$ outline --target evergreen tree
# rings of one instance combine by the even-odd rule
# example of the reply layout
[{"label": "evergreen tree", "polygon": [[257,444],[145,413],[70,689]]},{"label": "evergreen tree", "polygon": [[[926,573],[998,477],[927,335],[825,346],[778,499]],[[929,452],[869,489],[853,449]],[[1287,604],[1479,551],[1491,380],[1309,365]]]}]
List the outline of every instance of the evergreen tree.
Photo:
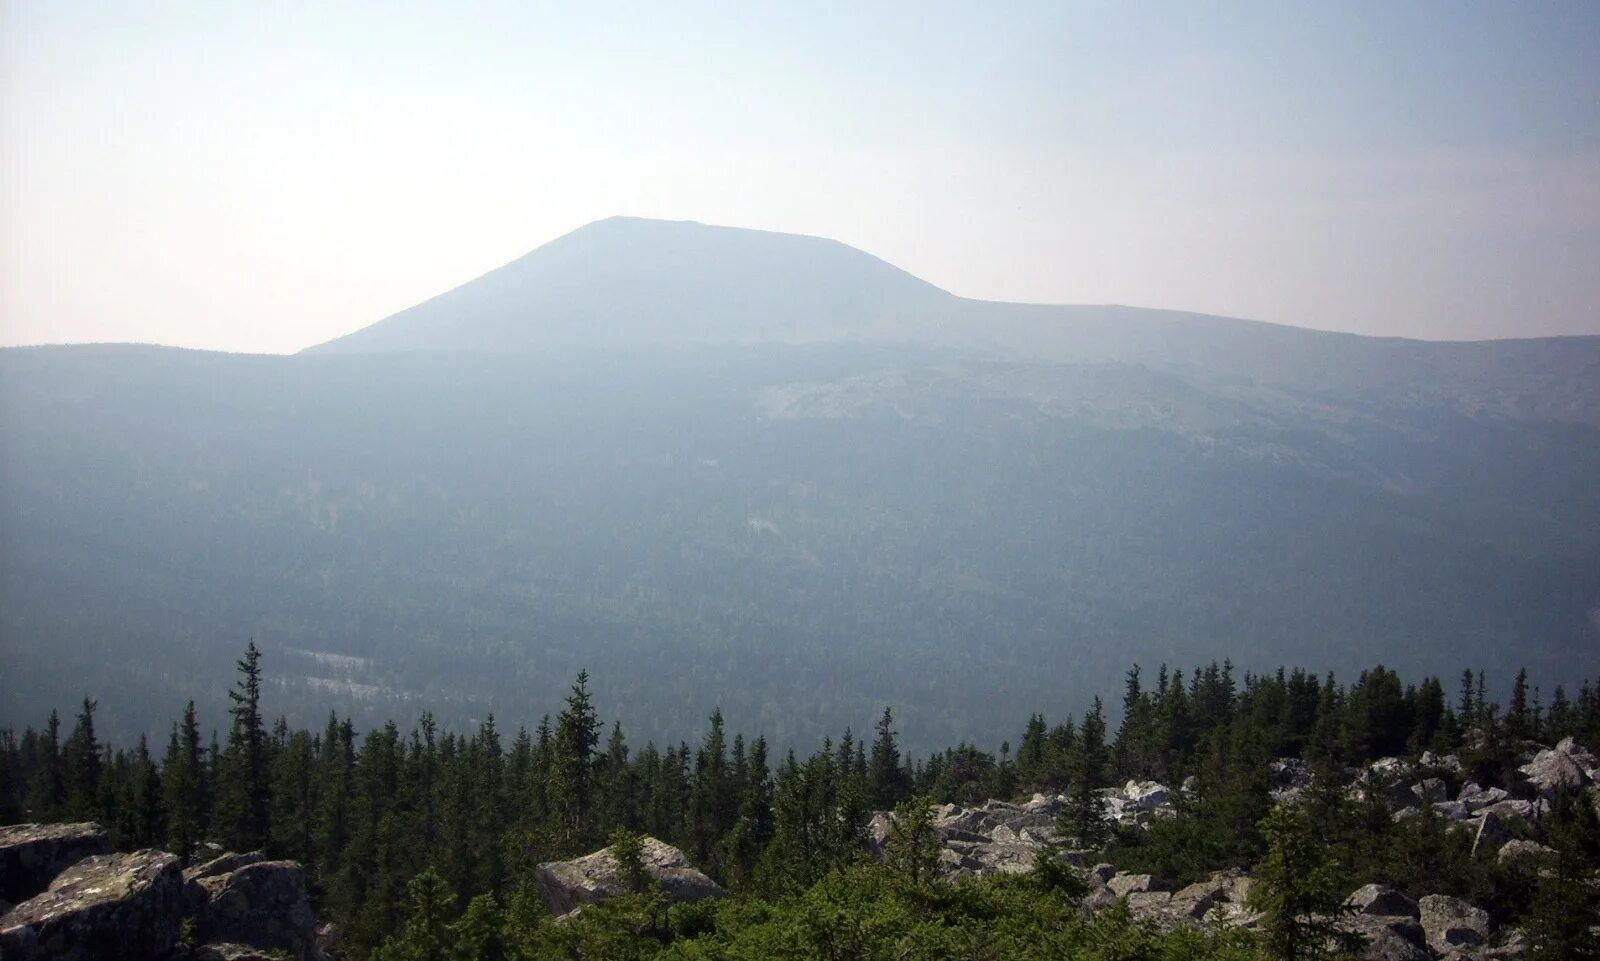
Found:
[{"label": "evergreen tree", "polygon": [[1065,839],[1070,838],[1079,848],[1098,849],[1104,846],[1111,833],[1106,820],[1103,800],[1098,791],[1102,786],[1107,759],[1103,705],[1097,696],[1091,710],[1085,717],[1079,730],[1077,745],[1071,764],[1071,779],[1066,800],[1057,817],[1057,831]]},{"label": "evergreen tree", "polygon": [[1318,827],[1304,808],[1290,804],[1276,806],[1259,826],[1268,843],[1268,856],[1256,869],[1249,905],[1262,914],[1261,928],[1266,949],[1275,961],[1298,961],[1335,956],[1359,947],[1359,941],[1341,929],[1337,919],[1353,910],[1343,904],[1347,886],[1336,863],[1318,836]]},{"label": "evergreen tree", "polygon": [[901,803],[894,809],[889,832],[884,845],[885,862],[889,868],[902,874],[913,884],[930,881],[936,878],[942,840],[933,825],[934,807],[933,800],[925,795]]},{"label": "evergreen tree", "polygon": [[270,773],[267,736],[263,724],[260,701],[261,687],[260,653],[252,641],[248,644],[244,657],[237,664],[240,676],[234,690],[229,691],[231,722],[226,751],[220,764],[221,776],[218,784],[217,815],[219,828],[225,843],[234,850],[247,851],[264,848],[269,836]]},{"label": "evergreen tree", "polygon": [[473,897],[461,917],[449,926],[448,933],[453,943],[452,961],[508,961],[504,914],[495,896],[489,892]]},{"label": "evergreen tree", "polygon": [[173,726],[163,765],[163,794],[167,815],[167,844],[173,852],[186,859],[192,855],[204,837],[208,806],[205,794],[204,764],[194,704],[191,699],[184,710],[182,721]]},{"label": "evergreen tree", "polygon": [[587,671],[581,671],[578,676],[566,701],[566,708],[558,715],[553,740],[550,776],[549,801],[556,818],[557,833],[568,847],[582,847],[590,838],[595,780],[594,755],[598,742],[599,722],[590,700]]},{"label": "evergreen tree", "polygon": [[66,815],[74,820],[91,821],[101,817],[99,798],[102,766],[101,747],[96,736],[93,716],[98,703],[85,697],[75,725],[62,751],[63,767],[65,773]]},{"label": "evergreen tree", "polygon": [[901,756],[896,739],[891,708],[886,706],[876,726],[875,735],[868,763],[868,789],[872,805],[876,808],[888,810],[905,798],[910,788],[903,769]]},{"label": "evergreen tree", "polygon": [[66,777],[61,755],[59,714],[52,709],[39,742],[37,769],[30,781],[26,806],[30,817],[37,821],[58,820],[66,803]]},{"label": "evergreen tree", "polygon": [[1600,940],[1593,928],[1600,916],[1600,872],[1595,869],[1600,860],[1600,823],[1593,805],[1580,792],[1562,791],[1557,797],[1547,824],[1548,839],[1555,852],[1539,872],[1526,931],[1529,941],[1529,961],[1593,961],[1600,958]]},{"label": "evergreen tree", "polygon": [[406,918],[398,933],[388,938],[373,956],[374,961],[455,961],[456,931],[452,930],[450,922],[454,914],[455,897],[442,877],[430,868],[417,875],[406,887]]}]

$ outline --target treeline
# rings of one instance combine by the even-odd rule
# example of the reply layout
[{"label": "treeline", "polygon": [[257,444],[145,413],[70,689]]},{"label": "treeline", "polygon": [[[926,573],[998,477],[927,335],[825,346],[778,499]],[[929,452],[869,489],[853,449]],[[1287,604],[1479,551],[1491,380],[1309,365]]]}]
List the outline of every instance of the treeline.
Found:
[{"label": "treeline", "polygon": [[[715,710],[699,743],[632,748],[619,724],[604,725],[581,673],[555,717],[505,736],[489,717],[470,734],[441,731],[427,714],[405,734],[392,722],[365,733],[334,715],[319,732],[264,721],[260,654],[252,643],[241,660],[224,733],[205,735],[191,702],[159,755],[142,739],[130,748],[105,745],[94,732],[96,701],[85,699],[69,731],[54,712],[41,728],[0,732],[0,821],[98,820],[122,847],[163,846],[184,856],[204,856],[208,842],[305,863],[320,913],[337,921],[349,956],[362,958],[409,922],[408,884],[427,871],[459,912],[477,894],[505,905],[526,894],[535,864],[594,850],[620,830],[652,835],[684,849],[697,865],[735,892],[796,895],[862,857],[868,814],[916,798],[966,803],[1042,790],[1069,794],[1067,828],[1123,865],[1145,865],[1176,878],[1263,856],[1267,843],[1257,827],[1270,808],[1268,773],[1273,758],[1302,758],[1329,771],[1397,754],[1458,753],[1480,784],[1509,786],[1521,742],[1573,737],[1600,744],[1600,681],[1544,699],[1519,675],[1506,708],[1488,699],[1482,674],[1465,673],[1453,698],[1435,678],[1411,686],[1380,666],[1347,684],[1299,671],[1237,675],[1227,663],[1185,672],[1161,669],[1150,684],[1137,667],[1128,672],[1120,727],[1112,734],[1099,698],[1081,718],[1030,718],[1017,743],[991,753],[966,743],[920,759],[902,754],[890,709],[866,737],[847,730],[803,759],[791,750],[774,759],[764,738],[730,734]],[[1128,778],[1156,778],[1175,785],[1194,776],[1177,818],[1144,834],[1114,838],[1095,813],[1092,791]],[[1388,837],[1351,813],[1350,837]]]}]

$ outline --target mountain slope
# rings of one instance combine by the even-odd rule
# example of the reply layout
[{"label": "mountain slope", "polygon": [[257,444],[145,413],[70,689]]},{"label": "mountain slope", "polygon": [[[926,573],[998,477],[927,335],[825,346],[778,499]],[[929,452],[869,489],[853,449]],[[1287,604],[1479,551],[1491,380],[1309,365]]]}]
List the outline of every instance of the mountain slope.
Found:
[{"label": "mountain slope", "polygon": [[967,351],[999,359],[1052,363],[1136,363],[1210,383],[1275,385],[1369,402],[1440,408],[1493,416],[1600,424],[1600,337],[1442,343],[1341,334],[1183,312],[1115,306],[1063,306],[996,303],[955,297],[859,250],[820,238],[681,222],[613,218],[583,227],[467,284],[336,340],[308,349],[311,354],[434,351],[485,351],[539,354],[578,348],[771,343],[872,343]]}]

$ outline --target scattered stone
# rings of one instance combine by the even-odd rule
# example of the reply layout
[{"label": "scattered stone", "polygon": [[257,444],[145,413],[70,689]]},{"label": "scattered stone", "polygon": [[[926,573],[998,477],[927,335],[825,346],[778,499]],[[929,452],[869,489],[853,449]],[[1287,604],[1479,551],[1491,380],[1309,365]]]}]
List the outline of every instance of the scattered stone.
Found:
[{"label": "scattered stone", "polygon": [[1145,874],[1128,874],[1118,872],[1106,882],[1106,886],[1116,894],[1122,896],[1131,894],[1166,890],[1166,886],[1153,875]]},{"label": "scattered stone", "polygon": [[178,857],[161,851],[145,850],[131,853],[94,855],[82,860],[60,874],[45,892],[16,906],[0,920],[0,952],[10,961],[29,961],[48,958],[57,961],[96,961],[103,958],[155,958],[171,949],[178,938],[183,910],[182,879]]},{"label": "scattered stone", "polygon": [[1554,849],[1530,840],[1517,839],[1506,842],[1498,851],[1497,860],[1503,864],[1512,864],[1527,860],[1534,860],[1555,854]]},{"label": "scattered stone", "polygon": [[1562,788],[1579,789],[1591,783],[1589,775],[1578,763],[1572,754],[1556,749],[1540,751],[1532,761],[1518,769],[1533,786],[1546,796],[1552,795]]},{"label": "scattered stone", "polygon": [[1437,770],[1455,774],[1459,774],[1464,769],[1458,757],[1454,755],[1435,755],[1430,752],[1425,751],[1419,760],[1419,766],[1425,769]]},{"label": "scattered stone", "polygon": [[72,823],[68,824],[23,824],[0,827],[0,899],[14,903],[22,902],[45,891],[53,879],[66,869],[86,857],[111,853],[112,847],[106,831],[95,823]]},{"label": "scattered stone", "polygon": [[1420,918],[1428,947],[1440,955],[1456,948],[1479,946],[1487,941],[1491,932],[1489,913],[1460,899],[1442,895],[1428,895],[1419,900]]},{"label": "scattered stone", "polygon": [[1166,786],[1154,781],[1139,782],[1129,780],[1124,789],[1124,794],[1130,804],[1139,810],[1149,811],[1168,803],[1170,796],[1170,791]]},{"label": "scattered stone", "polygon": [[1089,869],[1087,877],[1091,884],[1105,886],[1117,873],[1113,865],[1106,863],[1098,863]]},{"label": "scattered stone", "polygon": [[1511,796],[1502,788],[1484,788],[1474,783],[1469,782],[1462,790],[1457,800],[1463,803],[1470,814],[1507,800]]},{"label": "scattered stone", "polygon": [[[618,862],[607,848],[573,860],[540,864],[536,871],[536,879],[542,895],[552,914],[559,916],[627,890]],[[703,873],[691,866],[681,851],[652,837],[643,839],[641,857],[645,872],[650,879],[659,883],[669,900],[675,903],[725,897],[723,889]]]},{"label": "scattered stone", "polygon": [[1435,777],[1426,778],[1412,786],[1413,793],[1425,804],[1433,804],[1447,800],[1448,789],[1446,784],[1442,779]]},{"label": "scattered stone", "polygon": [[1368,884],[1354,891],[1345,902],[1356,910],[1357,914],[1384,917],[1408,917],[1414,919],[1421,917],[1418,903],[1390,886],[1375,884]]}]

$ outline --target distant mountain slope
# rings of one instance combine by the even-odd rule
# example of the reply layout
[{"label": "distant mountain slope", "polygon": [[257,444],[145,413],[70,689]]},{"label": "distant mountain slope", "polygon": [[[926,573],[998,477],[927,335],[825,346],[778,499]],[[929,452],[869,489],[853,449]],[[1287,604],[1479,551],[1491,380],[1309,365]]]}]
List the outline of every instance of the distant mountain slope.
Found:
[{"label": "distant mountain slope", "polygon": [[789,343],[875,343],[964,350],[1002,359],[1054,363],[1136,363],[1208,382],[1277,385],[1304,391],[1332,391],[1348,399],[1516,418],[1600,423],[1600,337],[1442,343],[1333,333],[1191,313],[1116,306],[1058,306],[996,303],[955,297],[859,250],[820,238],[683,222],[614,218],[585,226],[467,284],[336,340],[308,349],[311,354],[481,350],[537,354],[583,347]]},{"label": "distant mountain slope", "polygon": [[589,226],[471,283],[350,336],[293,357],[243,356],[124,345],[0,350],[0,725],[38,723],[49,709],[96,696],[105,732],[151,732],[197,696],[205,726],[222,723],[233,661],[251,636],[267,651],[269,711],[318,724],[332,703],[363,727],[431,710],[450,727],[485,717],[524,724],[586,667],[637,743],[697,736],[707,704],[720,704],[732,727],[807,746],[848,726],[864,731],[888,703],[917,747],[1014,738],[1028,713],[1079,711],[1129,666],[1229,658],[1250,671],[1290,663],[1348,674],[1380,661],[1411,676],[1480,666],[1502,681],[1525,664],[1545,690],[1591,676],[1600,639],[1600,337],[1448,344],[1369,338],[1165,311],[996,304],[957,298],[833,241],[685,224],[615,220]]}]

